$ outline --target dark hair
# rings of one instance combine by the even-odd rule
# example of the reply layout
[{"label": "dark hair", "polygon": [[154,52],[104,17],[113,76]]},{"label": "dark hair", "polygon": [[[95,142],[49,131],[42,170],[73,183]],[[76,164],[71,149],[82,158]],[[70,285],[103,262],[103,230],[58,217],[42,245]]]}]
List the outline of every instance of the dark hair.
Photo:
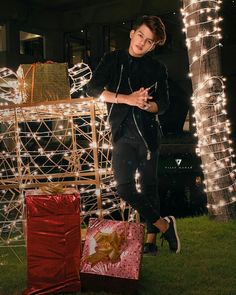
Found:
[{"label": "dark hair", "polygon": [[156,37],[157,40],[156,41],[158,45],[164,45],[164,44],[166,40],[166,35],[165,26],[160,18],[156,16],[149,15],[145,15],[139,18],[138,18],[134,24],[134,30],[135,30],[144,24],[145,25],[153,32]]}]

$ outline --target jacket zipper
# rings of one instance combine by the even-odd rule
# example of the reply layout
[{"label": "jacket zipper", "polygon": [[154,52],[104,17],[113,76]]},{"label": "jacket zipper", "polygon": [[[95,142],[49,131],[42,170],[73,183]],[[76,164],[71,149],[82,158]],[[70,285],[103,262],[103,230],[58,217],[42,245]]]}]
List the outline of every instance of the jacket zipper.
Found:
[{"label": "jacket zipper", "polygon": [[163,135],[162,126],[161,125],[158,114],[156,114],[156,120],[158,123],[158,124],[160,131],[162,137]]},{"label": "jacket zipper", "polygon": [[147,160],[150,160],[151,158],[151,152],[145,139],[143,136],[142,132],[141,131],[138,126],[138,124],[136,120],[134,112],[134,108],[132,108],[132,113],[135,125],[138,132],[142,139],[147,150],[147,157],[146,155]]},{"label": "jacket zipper", "polygon": [[[142,139],[147,150],[147,160],[150,160],[151,158],[151,152],[145,139],[138,125],[134,112],[134,108],[132,108],[132,114],[136,128],[141,138]],[[118,93],[121,82],[123,72],[123,68],[124,68],[123,64],[121,64],[120,74],[119,79],[116,90],[116,96]],[[110,116],[112,112],[113,106],[114,108],[114,103],[112,103],[112,105],[109,111],[108,118],[107,116],[107,120],[109,123]],[[130,90],[133,92],[130,81],[130,79],[128,76],[128,82]],[[155,86],[156,88],[156,85]]]},{"label": "jacket zipper", "polygon": [[[117,96],[121,82],[123,72],[123,68],[124,68],[123,64],[121,64],[120,74],[119,79],[115,93],[116,97]],[[108,122],[109,122],[110,116],[111,115],[114,104],[113,102],[112,104],[108,114],[107,121]]]},{"label": "jacket zipper", "polygon": [[[147,154],[146,159],[149,160],[151,159],[151,152],[145,139],[138,125],[134,112],[134,108],[132,108],[132,114],[135,125],[138,132],[143,141],[145,146],[147,150]],[[131,86],[130,79],[128,76],[128,83],[131,91],[133,92],[133,90]]]}]

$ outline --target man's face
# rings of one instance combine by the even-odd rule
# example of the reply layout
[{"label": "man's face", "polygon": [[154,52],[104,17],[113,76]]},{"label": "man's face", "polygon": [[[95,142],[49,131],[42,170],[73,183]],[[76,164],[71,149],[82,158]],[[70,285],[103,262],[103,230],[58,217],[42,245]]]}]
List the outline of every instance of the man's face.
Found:
[{"label": "man's face", "polygon": [[145,25],[144,24],[135,30],[131,30],[130,35],[130,41],[129,52],[131,56],[137,57],[141,57],[147,53],[148,52],[154,49],[156,44],[155,37],[151,30]]}]

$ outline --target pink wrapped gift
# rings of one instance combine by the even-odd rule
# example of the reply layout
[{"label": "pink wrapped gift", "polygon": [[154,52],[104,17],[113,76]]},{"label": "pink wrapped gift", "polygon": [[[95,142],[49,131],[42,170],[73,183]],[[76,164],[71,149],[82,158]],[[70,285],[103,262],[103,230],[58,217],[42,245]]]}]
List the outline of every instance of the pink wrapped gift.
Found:
[{"label": "pink wrapped gift", "polygon": [[38,190],[30,191],[26,193],[27,229],[26,246],[27,252],[27,288],[23,294],[31,295],[36,294],[45,294],[63,292],[76,292],[80,290],[80,278],[79,273],[81,253],[80,250],[80,202],[79,193],[72,190],[68,189],[60,193],[58,189],[56,193]]},{"label": "pink wrapped gift", "polygon": [[116,221],[97,218],[91,218],[88,226],[81,263],[81,279],[82,289],[86,291],[100,291],[125,293],[126,294],[135,293],[140,274],[141,260],[143,247],[144,227],[142,224],[120,221]]}]

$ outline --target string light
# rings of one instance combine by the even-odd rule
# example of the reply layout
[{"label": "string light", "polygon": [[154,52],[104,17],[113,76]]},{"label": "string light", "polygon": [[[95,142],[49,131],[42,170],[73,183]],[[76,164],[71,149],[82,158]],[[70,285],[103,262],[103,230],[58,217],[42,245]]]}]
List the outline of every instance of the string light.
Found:
[{"label": "string light", "polygon": [[[22,91],[26,86],[25,80],[21,78],[24,77],[23,70],[20,66],[16,72],[8,68],[4,67],[5,68],[0,68],[0,84],[1,82],[0,91],[0,98],[6,102],[0,102],[0,106],[8,106],[8,102],[11,102],[15,104],[20,104],[27,99]],[[76,93],[84,87],[90,80],[92,76],[92,72],[90,67],[84,63],[76,63],[73,67],[68,69],[68,74],[71,80],[71,85],[70,94]],[[40,119],[37,120],[40,122]]]},{"label": "string light", "polygon": [[[217,61],[217,50],[223,45],[219,42],[222,37],[220,33],[221,29],[219,25],[223,18],[218,16],[218,12],[222,1],[216,0],[184,0],[184,6],[181,10],[184,27],[183,31],[186,35],[186,44],[188,51],[190,63],[188,76],[192,79],[193,85],[193,94],[191,98],[194,109],[195,126],[197,131],[195,135],[198,139],[196,153],[201,157],[204,176],[205,191],[208,197],[208,202],[207,207],[213,215],[219,215],[223,213],[222,209],[236,202],[235,183],[235,167],[233,150],[231,146],[233,142],[228,138],[231,133],[229,120],[227,119],[225,85],[226,79],[219,74],[217,65],[209,65],[209,56],[214,53],[215,64]],[[207,69],[207,73],[203,73]]]},{"label": "string light", "polygon": [[[0,246],[11,246],[24,244],[24,237],[22,225],[19,221],[13,226],[14,220],[24,221],[22,217],[24,202],[23,193],[30,188],[37,188],[43,183],[61,183],[66,187],[75,187],[80,191],[82,211],[80,216],[83,220],[94,214],[99,214],[98,216],[110,216],[115,212],[119,212],[124,220],[123,208],[115,189],[116,183],[113,179],[111,165],[111,154],[112,146],[110,142],[110,127],[107,123],[107,112],[104,104],[91,98],[79,98],[67,103],[40,104],[33,106],[0,106],[0,113],[2,132],[0,139],[1,146],[0,173],[0,185],[2,190],[0,196],[0,215],[4,217],[0,223],[0,228],[5,228],[0,233]],[[102,203],[102,208],[98,208],[97,200],[101,197]],[[95,115],[95,120],[90,116],[94,111]]]},{"label": "string light", "polygon": [[10,101],[16,103],[20,103],[22,102],[22,98],[20,93],[20,89],[18,86],[18,77],[16,73],[10,69],[9,69],[5,67],[4,68],[0,68],[0,84],[1,82],[0,90],[0,98],[6,101],[6,102],[0,104],[0,106],[8,106],[8,101]]},{"label": "string light", "polygon": [[[89,82],[92,76],[92,72],[90,67],[87,64],[83,63],[78,63],[68,70],[69,74],[70,79],[71,77],[72,82],[72,86],[70,92],[72,94],[76,92]],[[83,98],[83,96],[80,97]]]}]

